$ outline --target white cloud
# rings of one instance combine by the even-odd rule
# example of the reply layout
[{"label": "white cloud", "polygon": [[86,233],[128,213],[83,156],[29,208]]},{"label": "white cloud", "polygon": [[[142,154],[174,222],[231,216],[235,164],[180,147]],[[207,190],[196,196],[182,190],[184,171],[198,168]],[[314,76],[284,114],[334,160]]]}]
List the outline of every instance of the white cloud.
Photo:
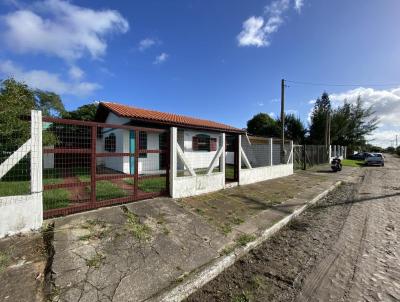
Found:
[{"label": "white cloud", "polygon": [[257,102],[257,105],[261,107],[263,107],[265,105],[264,102]]},{"label": "white cloud", "polygon": [[84,75],[84,71],[77,66],[73,65],[74,66],[71,66],[68,72],[69,72],[69,74],[70,78],[74,80],[78,80],[82,79]]},{"label": "white cloud", "polygon": [[239,34],[237,38],[240,46],[253,46],[260,47],[269,45],[269,43],[266,38],[267,38],[265,33],[263,29],[264,21],[263,17],[258,17],[252,16],[243,23],[243,30]]},{"label": "white cloud", "polygon": [[[237,38],[239,46],[246,46],[265,47],[270,45],[270,38],[271,34],[275,33],[283,23],[283,19],[285,12],[289,9],[291,0],[274,0],[271,4],[267,5],[264,10],[264,16],[252,16],[242,23],[242,31],[238,34]],[[299,13],[303,4],[303,0],[295,0],[295,8]]]},{"label": "white cloud", "polygon": [[169,55],[168,54],[163,52],[164,53],[162,53],[156,57],[154,61],[153,60],[153,64],[160,64],[166,61],[169,57]]},{"label": "white cloud", "polygon": [[295,5],[295,9],[299,12],[301,12],[301,10],[304,4],[304,0],[295,0],[295,4],[293,5]]},{"label": "white cloud", "polygon": [[398,136],[398,144],[400,141],[400,128],[397,128],[393,130],[377,130],[371,135],[366,138],[369,140],[369,143],[380,146],[385,147],[394,146],[395,144],[395,139],[397,134]]},{"label": "white cloud", "polygon": [[81,96],[86,96],[101,88],[100,84],[89,82],[70,81],[70,82],[62,80],[59,74],[53,73],[43,70],[24,70],[18,66],[16,66],[13,62],[8,60],[9,61],[0,61],[0,73],[8,77],[13,77],[17,80],[22,81],[34,88],[51,91],[59,94]]},{"label": "white cloud", "polygon": [[150,38],[145,38],[139,42],[139,46],[138,47],[140,51],[144,51],[147,50],[147,49],[157,45],[160,44],[160,41],[156,39]]},{"label": "white cloud", "polygon": [[380,121],[383,126],[400,126],[400,87],[392,89],[384,90],[378,90],[371,88],[366,88],[360,87],[346,92],[335,94],[331,94],[330,97],[331,101],[335,104],[342,104],[346,100],[351,103],[354,103],[357,99],[359,95],[366,106],[372,106],[376,114]]},{"label": "white cloud", "polygon": [[128,21],[117,11],[113,10],[95,10],[78,6],[67,1],[57,0],[46,0],[36,2],[28,9],[20,9],[1,17],[4,25],[3,34],[3,39],[10,49],[19,53],[44,53],[50,55],[56,56],[69,61],[75,60],[80,58],[86,53],[90,54],[92,58],[99,58],[105,54],[107,47],[106,36],[111,33],[124,33],[128,31],[129,27]]}]

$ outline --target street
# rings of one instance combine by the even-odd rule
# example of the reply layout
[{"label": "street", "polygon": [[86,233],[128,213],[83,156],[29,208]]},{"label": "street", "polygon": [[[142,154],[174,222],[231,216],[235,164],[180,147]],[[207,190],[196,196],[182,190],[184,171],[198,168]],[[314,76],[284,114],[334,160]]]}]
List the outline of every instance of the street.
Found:
[{"label": "street", "polygon": [[190,297],[188,301],[400,301],[400,163],[400,159],[388,156],[384,167],[362,167],[364,173],[360,183],[343,185],[289,226],[238,262],[218,277]]}]

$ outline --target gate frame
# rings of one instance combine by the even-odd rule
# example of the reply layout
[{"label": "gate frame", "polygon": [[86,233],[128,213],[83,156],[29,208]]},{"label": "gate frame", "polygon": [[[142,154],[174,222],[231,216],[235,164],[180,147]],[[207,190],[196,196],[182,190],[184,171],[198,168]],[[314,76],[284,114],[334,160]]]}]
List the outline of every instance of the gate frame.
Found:
[{"label": "gate frame", "polygon": [[[43,117],[43,122],[58,124],[90,127],[90,134],[91,144],[89,149],[83,148],[75,148],[71,149],[65,148],[60,148],[44,149],[45,154],[53,153],[70,154],[90,154],[90,185],[91,189],[89,201],[63,208],[50,209],[43,212],[44,219],[52,217],[61,216],[98,208],[137,201],[145,199],[168,195],[170,183],[169,182],[169,171],[170,167],[169,156],[169,144],[166,144],[166,150],[155,149],[153,150],[141,150],[139,144],[139,131],[154,133],[166,133],[169,138],[169,129],[162,129],[139,127],[125,124],[123,125],[66,119],[50,117]],[[143,193],[139,194],[138,189],[139,180],[157,177],[160,175],[154,175],[140,176],[138,168],[139,154],[146,153],[163,153],[166,152],[166,188],[159,192]],[[105,128],[120,129],[134,131],[135,135],[135,152],[97,152],[96,148],[97,142],[97,128]],[[122,178],[134,178],[134,191],[133,195],[111,199],[96,201],[96,182],[101,180],[116,179]],[[97,163],[96,159],[100,157],[125,157],[123,156],[135,157],[135,170],[132,176],[121,172],[121,175],[101,176],[97,175]],[[47,190],[60,188],[88,186],[89,182],[75,182],[66,184],[54,184],[44,185],[42,189]]]}]

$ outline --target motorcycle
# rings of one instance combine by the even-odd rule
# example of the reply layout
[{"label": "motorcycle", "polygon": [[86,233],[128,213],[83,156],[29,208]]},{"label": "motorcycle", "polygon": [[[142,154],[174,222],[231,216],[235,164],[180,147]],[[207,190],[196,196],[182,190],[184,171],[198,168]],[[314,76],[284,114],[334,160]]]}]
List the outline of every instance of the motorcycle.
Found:
[{"label": "motorcycle", "polygon": [[334,158],[331,162],[331,168],[333,172],[337,172],[342,170],[342,164],[340,159],[338,158]]}]

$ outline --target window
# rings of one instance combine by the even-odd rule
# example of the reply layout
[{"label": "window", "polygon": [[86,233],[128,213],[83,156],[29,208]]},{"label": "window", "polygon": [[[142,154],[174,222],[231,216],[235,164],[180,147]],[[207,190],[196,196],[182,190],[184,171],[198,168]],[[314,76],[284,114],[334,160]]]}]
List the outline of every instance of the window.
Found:
[{"label": "window", "polygon": [[199,134],[192,137],[192,147],[193,151],[216,151],[217,138],[210,138],[210,136],[205,134]]},{"label": "window", "polygon": [[108,137],[105,138],[104,143],[104,147],[105,151],[111,152],[115,152],[116,150],[116,139],[115,134],[111,133]]},{"label": "window", "polygon": [[[141,131],[139,131],[139,150],[147,150],[147,132]],[[139,158],[147,158],[147,153],[140,153],[139,156]]]}]

